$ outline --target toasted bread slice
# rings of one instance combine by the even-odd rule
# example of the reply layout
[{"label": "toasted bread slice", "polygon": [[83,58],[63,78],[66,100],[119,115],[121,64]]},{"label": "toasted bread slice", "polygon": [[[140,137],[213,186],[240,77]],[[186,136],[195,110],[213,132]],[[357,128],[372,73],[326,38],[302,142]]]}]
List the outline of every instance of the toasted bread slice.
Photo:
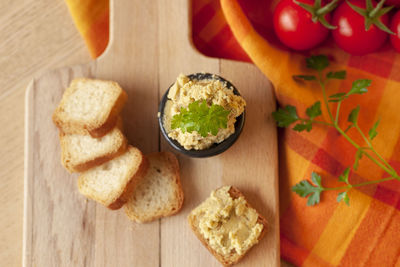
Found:
[{"label": "toasted bread slice", "polygon": [[[231,186],[226,186],[218,189],[212,193],[217,192],[223,190],[227,190],[230,197],[234,200],[242,197],[245,202],[245,207],[254,210],[255,214],[257,214],[256,225],[260,224],[262,228],[255,240],[254,244],[245,249],[239,253],[236,249],[232,249],[229,253],[223,253],[215,249],[215,245],[216,244],[212,245],[209,239],[204,236],[200,228],[201,216],[204,216],[209,211],[198,213],[199,209],[206,207],[205,204],[211,197],[209,198],[191,212],[188,217],[188,221],[191,228],[195,234],[198,238],[203,244],[216,258],[219,261],[225,266],[229,266],[238,262],[242,259],[251,248],[253,246],[261,240],[267,231],[267,220],[263,217],[253,208],[250,205],[245,199],[243,194],[236,188]],[[218,223],[218,227],[208,229],[210,232],[217,231],[212,234],[217,234],[218,229],[220,229],[226,223],[231,225],[228,226],[233,227],[232,222],[228,222],[224,219]],[[220,202],[221,208],[221,212],[226,212],[227,206],[227,202]],[[232,208],[230,212],[236,212],[236,208]],[[243,219],[249,220],[250,219],[243,215]],[[225,236],[221,239],[223,240],[229,237]],[[235,235],[234,232],[230,234]],[[208,216],[212,216],[209,213]]]},{"label": "toasted bread slice", "polygon": [[65,92],[60,103],[53,114],[53,120],[57,127],[65,134],[84,134],[88,133],[94,137],[100,137],[104,135],[116,125],[117,118],[127,99],[127,95],[116,82],[90,79],[84,78],[79,78],[73,80]]},{"label": "toasted bread slice", "polygon": [[139,149],[129,146],[125,153],[103,164],[88,170],[80,175],[78,179],[78,187],[80,192],[84,195],[98,202],[111,209],[119,209],[125,204],[135,188],[138,182],[146,173],[148,166],[148,162]]},{"label": "toasted bread slice", "polygon": [[124,208],[127,215],[131,220],[141,223],[153,221],[161,217],[165,217],[175,214],[181,209],[184,197],[180,181],[179,168],[179,164],[177,158],[171,152],[160,152],[158,153],[153,153],[146,156],[149,161],[149,168],[144,178],[140,180],[137,186]]},{"label": "toasted bread slice", "polygon": [[117,125],[108,133],[102,137],[98,138],[95,138],[88,134],[84,135],[74,134],[69,135],[61,132],[59,134],[62,152],[61,155],[61,161],[64,167],[70,172],[82,172],[94,167],[102,164],[126,151],[127,141],[121,130],[122,126],[122,119],[119,117]]}]

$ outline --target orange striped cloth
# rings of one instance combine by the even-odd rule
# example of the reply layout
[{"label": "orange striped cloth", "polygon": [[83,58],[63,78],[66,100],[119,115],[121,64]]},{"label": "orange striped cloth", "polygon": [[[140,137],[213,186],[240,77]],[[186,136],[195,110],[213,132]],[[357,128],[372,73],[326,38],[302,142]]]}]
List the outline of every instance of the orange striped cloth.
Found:
[{"label": "orange striped cloth", "polygon": [[[283,258],[299,266],[400,266],[400,181],[390,181],[350,191],[350,206],[336,202],[337,192],[324,192],[320,204],[313,207],[306,207],[306,199],[299,197],[289,190],[293,185],[304,179],[309,179],[312,170],[320,173],[323,178],[323,186],[334,187],[340,185],[337,178],[346,167],[353,164],[355,149],[334,130],[315,126],[312,131],[299,133],[289,129],[279,131],[281,253]],[[193,39],[198,49],[206,55],[254,62],[273,83],[278,101],[280,105],[290,104],[298,107],[299,113],[304,115],[306,107],[323,98],[318,87],[309,83],[302,85],[295,82],[290,75],[304,73],[304,55],[285,50],[276,39],[273,33],[271,15],[276,1],[240,0],[197,0],[193,2]],[[353,80],[363,78],[371,79],[373,82],[368,93],[361,96],[354,96],[342,105],[341,127],[345,127],[347,116],[352,108],[359,104],[361,108],[359,123],[362,129],[369,129],[377,119],[381,118],[377,136],[373,141],[373,145],[392,165],[399,173],[400,169],[400,116],[398,111],[400,100],[400,55],[395,53],[388,44],[376,53],[361,57],[349,55],[340,50],[333,44],[332,40],[328,40],[323,47],[313,50],[314,54],[320,53],[327,54],[333,61],[331,68],[335,70],[347,69],[347,80],[332,82],[328,88],[328,94],[346,91],[350,88]],[[93,56],[97,56],[104,50],[108,33],[106,0],[88,0],[82,1],[66,0],[78,27],[87,42]],[[363,158],[357,171],[352,174],[350,182],[355,183],[386,177],[386,174],[367,159]],[[350,129],[349,133],[356,142],[363,144],[363,139]],[[327,111],[323,108],[323,119],[328,120]]]},{"label": "orange striped cloth", "polygon": [[72,16],[78,30],[84,39],[89,49],[90,53],[93,58],[100,56],[105,49],[108,43],[109,33],[109,0],[66,0],[66,3]]}]

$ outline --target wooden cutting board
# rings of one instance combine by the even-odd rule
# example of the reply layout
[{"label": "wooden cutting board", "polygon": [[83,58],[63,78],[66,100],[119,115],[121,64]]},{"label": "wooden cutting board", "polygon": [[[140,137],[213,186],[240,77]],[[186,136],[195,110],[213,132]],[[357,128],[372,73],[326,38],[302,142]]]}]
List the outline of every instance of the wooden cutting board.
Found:
[{"label": "wooden cutting board", "polygon": [[[189,212],[209,195],[211,191],[223,185],[234,185],[244,193],[251,204],[270,221],[268,234],[243,260],[238,266],[279,266],[279,235],[277,153],[277,136],[271,113],[275,108],[275,100],[270,82],[251,64],[205,57],[197,52],[190,43],[190,4],[187,0],[159,1],[119,0],[111,3],[110,43],[103,56],[89,64],[51,71],[32,81],[26,92],[26,122],[25,185],[23,266],[190,266],[221,266],[201,244],[190,230],[186,219]],[[68,174],[60,164],[60,150],[57,128],[52,124],[51,116],[65,89],[73,78],[81,76],[115,80],[128,92],[129,98],[123,113],[126,134],[131,144],[138,147],[145,153],[172,149],[160,137],[157,121],[157,108],[160,97],[181,72],[188,74],[203,71],[219,74],[232,82],[241,92],[247,103],[245,127],[239,139],[229,150],[218,156],[205,159],[196,159],[178,155],[181,168],[181,177],[185,195],[183,210],[175,216],[144,225],[130,222],[122,210],[112,211],[81,196],[78,191],[76,181],[77,176]]]}]

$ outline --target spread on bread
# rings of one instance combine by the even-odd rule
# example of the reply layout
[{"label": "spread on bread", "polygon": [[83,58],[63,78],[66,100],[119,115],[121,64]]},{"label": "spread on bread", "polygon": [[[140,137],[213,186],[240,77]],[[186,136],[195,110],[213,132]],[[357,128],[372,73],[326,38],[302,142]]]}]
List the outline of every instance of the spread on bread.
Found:
[{"label": "spread on bread", "polygon": [[253,209],[246,206],[246,202],[243,197],[233,199],[229,194],[230,186],[225,186],[218,190],[214,190],[208,199],[206,200],[191,213],[199,219],[199,228],[201,233],[209,242],[211,247],[221,254],[228,255],[234,250],[241,255],[251,246],[258,242],[258,238],[264,225],[257,223],[258,216],[257,212]]},{"label": "spread on bread", "polygon": [[212,192],[209,198],[191,212],[188,219],[189,223],[196,234],[213,254],[225,265],[229,265],[238,262],[251,247],[258,243],[266,229],[266,220],[259,215],[256,210],[249,205],[242,194],[236,188],[229,186],[225,186]]},{"label": "spread on bread", "polygon": [[[180,74],[173,86],[169,89],[168,100],[165,105],[163,123],[164,121],[164,127],[167,132],[169,137],[179,142],[187,150],[193,149],[198,150],[206,149],[215,143],[220,143],[226,139],[235,132],[235,127],[236,117],[243,113],[246,103],[244,99],[239,95],[235,95],[232,88],[228,88],[227,84],[217,79],[196,80]],[[171,122],[175,114],[179,114],[182,108],[188,108],[188,106],[197,101],[206,101],[208,106],[215,105],[219,105],[225,110],[229,111],[226,127],[221,127],[215,135],[210,132],[205,137],[197,131],[187,131],[180,128],[171,128]]]}]

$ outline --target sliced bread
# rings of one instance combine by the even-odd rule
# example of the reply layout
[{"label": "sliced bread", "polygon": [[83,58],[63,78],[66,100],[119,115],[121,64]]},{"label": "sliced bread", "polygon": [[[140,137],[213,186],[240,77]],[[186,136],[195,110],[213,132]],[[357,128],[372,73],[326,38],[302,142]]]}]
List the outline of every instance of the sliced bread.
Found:
[{"label": "sliced bread", "polygon": [[132,220],[140,223],[149,222],[157,219],[175,214],[181,209],[184,197],[180,181],[179,168],[179,164],[177,159],[171,152],[161,152],[157,153],[153,153],[146,156],[149,161],[149,168],[144,178],[140,180],[136,188],[131,196],[125,206],[125,211],[128,217]]},{"label": "sliced bread", "polygon": [[65,134],[84,134],[88,133],[95,137],[100,137],[104,135],[116,125],[117,118],[127,99],[127,95],[116,82],[90,79],[84,78],[79,78],[73,80],[65,92],[60,103],[53,114],[53,120],[57,127]]},{"label": "sliced bread", "polygon": [[119,118],[117,125],[108,133],[102,137],[98,138],[95,138],[88,134],[83,135],[79,134],[67,134],[60,132],[59,136],[61,145],[61,161],[64,167],[70,172],[82,172],[99,165],[125,152],[127,144],[127,140],[121,131],[122,125],[121,118]]},{"label": "sliced bread", "polygon": [[98,202],[111,209],[119,209],[127,202],[138,182],[144,176],[147,171],[148,166],[148,162],[139,149],[129,146],[126,152],[119,156],[103,164],[83,172],[78,179],[78,187],[80,192],[84,195]]},{"label": "sliced bread", "polygon": [[[243,195],[237,188],[230,186],[224,186],[212,192],[210,197],[191,212],[188,217],[188,221],[191,228],[197,237],[208,250],[225,266],[229,266],[240,261],[253,246],[264,236],[267,231],[267,220],[258,213],[246,200]],[[244,229],[252,229],[248,235],[241,231]],[[229,197],[223,197],[227,193]],[[235,200],[242,200],[237,202],[235,205]],[[238,229],[245,224],[245,227]],[[241,221],[237,220],[238,216]]]}]

